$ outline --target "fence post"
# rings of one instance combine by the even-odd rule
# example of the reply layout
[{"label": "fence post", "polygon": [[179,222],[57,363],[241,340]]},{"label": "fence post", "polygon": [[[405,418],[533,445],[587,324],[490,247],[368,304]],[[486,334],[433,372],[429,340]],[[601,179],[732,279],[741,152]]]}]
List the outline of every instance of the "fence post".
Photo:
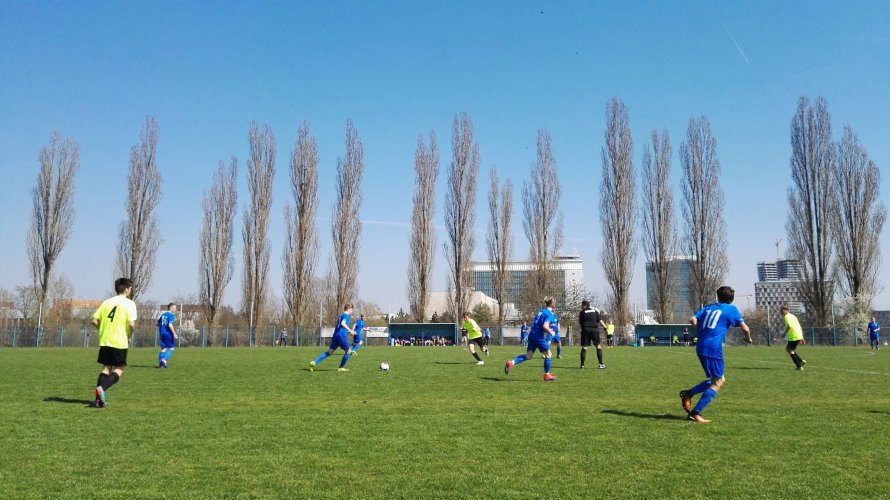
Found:
[{"label": "fence post", "polygon": [[35,331],[35,347],[39,347],[40,345],[40,338],[41,328],[42,327],[38,326]]},{"label": "fence post", "polygon": [[230,326],[226,325],[225,330],[225,339],[224,346],[227,347],[228,347],[229,334],[229,327]]},{"label": "fence post", "polygon": [[17,329],[14,325],[13,327],[12,338],[12,347],[15,348],[16,346],[17,333]]},{"label": "fence post", "polygon": [[832,344],[833,346],[837,346],[837,339],[836,330],[833,326],[832,330],[832,334],[833,340]]},{"label": "fence post", "polygon": [[88,331],[86,326],[85,324],[82,328],[83,338],[84,343],[83,347],[86,348],[88,347]]},{"label": "fence post", "polygon": [[60,326],[59,333],[59,347],[64,347],[64,326]]}]

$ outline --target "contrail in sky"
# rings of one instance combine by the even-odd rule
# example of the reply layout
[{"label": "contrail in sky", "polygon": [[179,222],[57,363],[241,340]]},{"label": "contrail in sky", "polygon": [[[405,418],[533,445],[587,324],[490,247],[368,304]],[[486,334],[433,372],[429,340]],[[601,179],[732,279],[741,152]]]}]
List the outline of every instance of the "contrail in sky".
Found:
[{"label": "contrail in sky", "polygon": [[729,29],[725,27],[725,29],[728,35],[736,47],[739,52],[746,62],[746,63],[750,65],[750,63],[749,59]]}]

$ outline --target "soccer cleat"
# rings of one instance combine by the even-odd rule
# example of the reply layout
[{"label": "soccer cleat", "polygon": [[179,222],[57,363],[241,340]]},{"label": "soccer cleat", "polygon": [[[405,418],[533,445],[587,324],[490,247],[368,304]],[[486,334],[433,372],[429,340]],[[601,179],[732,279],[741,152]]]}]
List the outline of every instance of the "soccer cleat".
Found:
[{"label": "soccer cleat", "polygon": [[484,361],[480,360],[476,362],[476,365],[483,365],[485,364]]},{"label": "soccer cleat", "polygon": [[487,358],[490,354],[490,351],[488,350],[487,351],[486,349],[485,354]]},{"label": "soccer cleat", "polygon": [[586,366],[582,364],[581,366],[580,364],[580,369],[585,369],[586,367]]},{"label": "soccer cleat", "polygon": [[508,360],[505,365],[504,370],[504,375],[508,375],[512,369],[514,365],[514,361],[512,360]]},{"label": "soccer cleat", "polygon": [[694,395],[690,391],[686,390],[682,390],[679,394],[681,401],[681,405],[684,411],[688,414],[691,412],[691,401]]},{"label": "soccer cleat", "polygon": [[309,366],[309,371],[312,372],[313,372],[316,365],[315,361],[310,361]]},{"label": "soccer cleat", "polygon": [[688,420],[698,423],[703,424],[710,423],[711,421],[704,418],[699,414],[693,411],[687,416]]},{"label": "soccer cleat", "polygon": [[338,372],[346,372],[350,370],[348,368],[340,367],[342,368],[338,368]]},{"label": "soccer cleat", "polygon": [[795,369],[798,371],[803,371],[804,367],[803,369],[803,366],[799,366]]},{"label": "soccer cleat", "polygon": [[552,381],[556,380],[556,377],[553,375],[549,373],[548,373],[544,375],[543,380],[546,381]]},{"label": "soccer cleat", "polygon": [[598,369],[606,369],[606,365],[602,364],[599,364],[598,367]]},{"label": "soccer cleat", "polygon": [[557,355],[557,359],[562,359],[562,356],[561,355]]},{"label": "soccer cleat", "polygon": [[800,365],[802,369],[805,364],[806,364],[806,360],[801,359],[800,364]]},{"label": "soccer cleat", "polygon": [[104,391],[102,387],[97,387],[95,390],[95,394],[96,398],[95,403],[98,408],[104,408],[106,405],[106,396]]}]

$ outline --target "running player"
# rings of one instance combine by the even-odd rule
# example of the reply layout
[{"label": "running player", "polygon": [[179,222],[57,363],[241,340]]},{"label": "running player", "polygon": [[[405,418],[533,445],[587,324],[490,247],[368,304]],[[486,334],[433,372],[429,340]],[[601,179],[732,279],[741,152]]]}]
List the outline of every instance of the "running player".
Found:
[{"label": "running player", "polygon": [[877,350],[879,349],[880,337],[879,330],[880,332],[880,326],[877,322],[875,316],[872,316],[871,321],[868,325],[868,330],[871,349]]},{"label": "running player", "polygon": [[[562,358],[561,353],[561,349],[562,347],[561,342],[561,338],[559,335],[559,323],[558,319],[556,319],[550,323],[552,334],[550,338],[550,342],[557,344],[557,358],[560,359]],[[555,314],[553,318],[556,318]]]},{"label": "running player", "polygon": [[796,350],[799,344],[807,344],[802,333],[802,328],[797,317],[789,311],[788,306],[782,306],[780,310],[782,314],[787,336],[787,341],[786,350],[797,368],[797,370],[803,370],[803,366],[807,363],[797,354]]},{"label": "running player", "polygon": [[520,329],[520,345],[522,346],[526,346],[528,337],[529,329],[526,322],[523,322]]},{"label": "running player", "polygon": [[364,329],[364,315],[362,314],[355,324],[354,331],[354,339],[352,349],[352,355],[356,355],[356,352],[363,344],[362,330]]},{"label": "running player", "polygon": [[175,303],[171,303],[167,305],[167,311],[161,314],[157,321],[157,325],[159,330],[159,336],[161,348],[159,355],[158,368],[168,368],[168,360],[173,354],[177,337],[174,326],[177,307]]},{"label": "running player", "polygon": [[98,377],[97,384],[94,392],[95,398],[94,407],[104,408],[107,402],[106,393],[109,388],[119,381],[127,364],[127,357],[129,341],[137,319],[137,311],[135,303],[131,300],[133,283],[129,278],[120,278],[115,281],[115,291],[117,295],[104,301],[92,316],[91,324],[98,329],[99,354],[98,363],[102,364],[103,368]]},{"label": "running player", "polygon": [[344,352],[338,371],[344,372],[349,370],[345,366],[349,359],[351,351],[348,336],[349,333],[355,333],[350,327],[350,315],[353,309],[353,304],[346,304],[342,312],[338,318],[337,322],[328,351],[324,352],[309,364],[309,371],[314,371],[315,366],[320,363],[335,352],[340,347]]},{"label": "running player", "polygon": [[[744,332],[748,343],[752,342],[750,331],[737,307],[733,305],[734,291],[731,287],[723,286],[717,290],[717,302],[704,307],[688,320],[692,326],[697,327],[698,335],[702,342],[698,342],[696,353],[708,379],[687,390],[680,391],[681,404],[689,419],[697,423],[710,423],[700,415],[708,405],[716,396],[725,380],[722,346],[729,327],[740,327]],[[692,398],[698,394],[702,395],[695,407],[691,408]]]},{"label": "running player", "polygon": [[463,316],[462,329],[466,329],[469,350],[476,360],[477,360],[476,365],[484,365],[484,361],[480,357],[475,348],[477,344],[488,357],[489,351],[484,342],[482,331],[476,321],[470,317],[470,312],[465,312]]},{"label": "running player", "polygon": [[606,326],[602,320],[599,312],[596,308],[591,308],[589,301],[584,300],[579,315],[579,323],[582,337],[581,344],[581,363],[580,368],[584,370],[588,348],[591,344],[595,345],[599,369],[605,369],[606,367],[603,362],[602,348],[599,331],[599,327],[602,326],[604,330]]},{"label": "running player", "polygon": [[532,358],[537,349],[543,354],[544,360],[544,381],[552,381],[557,378],[551,374],[551,369],[552,363],[551,359],[552,355],[549,340],[553,333],[550,325],[559,320],[553,312],[554,302],[551,297],[545,297],[544,302],[544,306],[536,315],[533,321],[529,338],[527,352],[514,358],[506,362],[504,370],[505,375],[508,375],[514,366]]}]

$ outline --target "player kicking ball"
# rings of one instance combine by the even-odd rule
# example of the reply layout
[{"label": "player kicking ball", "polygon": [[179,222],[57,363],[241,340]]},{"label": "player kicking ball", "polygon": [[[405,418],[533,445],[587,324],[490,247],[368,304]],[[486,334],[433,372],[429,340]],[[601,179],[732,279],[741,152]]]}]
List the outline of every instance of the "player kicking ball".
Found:
[{"label": "player kicking ball", "polygon": [[551,323],[555,323],[559,320],[553,311],[554,303],[552,297],[545,297],[544,302],[544,307],[538,312],[533,321],[528,341],[527,353],[520,355],[513,359],[507,361],[504,368],[505,375],[508,375],[514,366],[532,358],[536,350],[539,351],[544,355],[544,381],[554,381],[556,378],[551,372],[552,361],[549,341],[554,332],[551,329]]},{"label": "player kicking ball", "polygon": [[[717,290],[717,302],[704,307],[688,320],[693,327],[697,327],[698,339],[696,353],[708,379],[687,390],[680,391],[682,409],[687,412],[688,419],[697,423],[710,423],[701,414],[717,395],[725,380],[722,346],[729,327],[740,327],[746,335],[746,342],[752,343],[750,331],[737,307],[733,305],[734,291],[731,287],[723,286]],[[693,397],[702,394],[694,409],[691,404]]]},{"label": "player kicking ball", "polygon": [[349,370],[345,366],[350,358],[352,351],[350,347],[348,333],[356,334],[350,327],[350,315],[353,309],[353,304],[346,304],[343,311],[338,318],[336,327],[332,337],[330,346],[328,351],[324,352],[315,359],[309,363],[309,371],[314,371],[315,367],[330,356],[340,347],[344,352],[338,371],[344,372]]}]

